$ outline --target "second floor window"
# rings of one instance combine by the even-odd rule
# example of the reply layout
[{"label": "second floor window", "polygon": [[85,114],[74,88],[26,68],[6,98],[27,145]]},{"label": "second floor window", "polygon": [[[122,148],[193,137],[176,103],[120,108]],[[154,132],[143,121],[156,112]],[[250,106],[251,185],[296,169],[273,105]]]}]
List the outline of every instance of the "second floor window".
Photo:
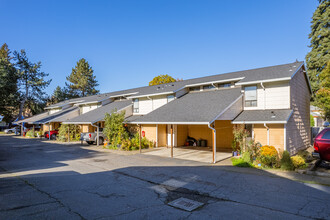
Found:
[{"label": "second floor window", "polygon": [[139,113],[139,99],[133,99],[133,112],[135,113]]},{"label": "second floor window", "polygon": [[169,95],[168,94],[167,99],[168,104],[169,102],[174,100],[174,95]]},{"label": "second floor window", "polygon": [[223,84],[219,84],[218,87],[221,88],[226,88],[231,87],[231,83],[225,83]]},{"label": "second floor window", "polygon": [[216,88],[212,85],[205,85],[207,86],[203,86],[203,90],[207,90],[214,89]]},{"label": "second floor window", "polygon": [[245,107],[256,107],[257,105],[257,87],[255,86],[248,86],[246,87],[245,88]]}]

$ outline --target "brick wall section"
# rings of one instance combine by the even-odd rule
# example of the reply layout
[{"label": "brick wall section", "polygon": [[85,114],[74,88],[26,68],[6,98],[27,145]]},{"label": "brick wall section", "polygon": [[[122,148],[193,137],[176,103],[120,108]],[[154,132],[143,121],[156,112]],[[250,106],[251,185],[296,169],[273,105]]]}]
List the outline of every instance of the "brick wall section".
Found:
[{"label": "brick wall section", "polygon": [[308,86],[308,83],[302,68],[295,74],[295,75],[290,82],[290,89],[291,109],[294,111],[288,122],[286,126],[286,130],[287,134],[286,139],[287,143],[287,150],[292,154],[296,154],[299,150],[307,148],[310,144],[310,94]]}]

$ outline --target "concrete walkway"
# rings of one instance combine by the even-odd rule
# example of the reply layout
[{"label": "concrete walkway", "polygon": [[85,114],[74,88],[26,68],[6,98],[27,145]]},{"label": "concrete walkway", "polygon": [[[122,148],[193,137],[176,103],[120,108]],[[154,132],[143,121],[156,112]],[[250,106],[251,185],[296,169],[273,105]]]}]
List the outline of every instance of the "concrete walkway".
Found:
[{"label": "concrete walkway", "polygon": [[[173,151],[173,157],[177,159],[180,159],[194,161],[205,163],[212,163],[212,159],[213,155],[212,151],[208,150],[209,149],[187,148],[180,147],[178,148],[174,148]],[[171,157],[171,148],[163,147],[158,147],[160,148],[155,148],[151,150],[144,152],[143,153],[143,154],[156,156],[165,157]],[[225,152],[217,152],[216,157],[217,157],[217,161],[221,161],[231,157],[231,153]]]}]

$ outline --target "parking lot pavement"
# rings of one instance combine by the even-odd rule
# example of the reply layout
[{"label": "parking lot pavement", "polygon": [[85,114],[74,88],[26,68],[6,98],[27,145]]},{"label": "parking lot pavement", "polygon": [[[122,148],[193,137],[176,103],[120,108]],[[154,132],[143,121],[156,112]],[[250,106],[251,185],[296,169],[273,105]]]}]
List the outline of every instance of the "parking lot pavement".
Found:
[{"label": "parking lot pavement", "polygon": [[[330,188],[326,186],[297,182],[268,174],[262,175],[240,172],[231,172],[220,167],[194,161],[175,159],[142,154],[117,154],[85,146],[48,143],[33,139],[23,139],[10,136],[0,135],[0,219],[149,219],[173,219],[186,218],[199,219],[203,218],[216,219],[222,218],[239,219],[243,218],[278,219],[283,218],[298,219],[313,218],[328,219],[330,215]],[[202,207],[190,212],[169,206],[168,203],[181,197],[204,203]]]}]

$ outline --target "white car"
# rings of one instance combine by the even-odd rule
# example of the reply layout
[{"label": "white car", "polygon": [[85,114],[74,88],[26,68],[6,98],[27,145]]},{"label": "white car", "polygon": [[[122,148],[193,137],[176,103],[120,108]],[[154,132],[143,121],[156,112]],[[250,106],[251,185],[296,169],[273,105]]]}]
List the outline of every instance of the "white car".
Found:
[{"label": "white car", "polygon": [[10,134],[15,133],[16,134],[20,133],[20,128],[18,127],[13,127],[15,128],[6,129],[4,130],[5,134]]}]

